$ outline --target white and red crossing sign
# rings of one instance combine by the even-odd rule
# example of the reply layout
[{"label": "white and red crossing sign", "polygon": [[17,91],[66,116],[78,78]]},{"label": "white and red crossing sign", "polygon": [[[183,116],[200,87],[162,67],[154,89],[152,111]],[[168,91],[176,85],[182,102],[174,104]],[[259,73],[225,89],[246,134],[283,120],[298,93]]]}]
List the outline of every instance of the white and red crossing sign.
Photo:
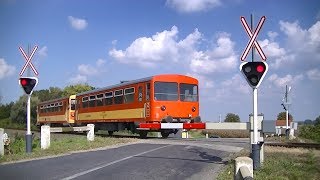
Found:
[{"label": "white and red crossing sign", "polygon": [[20,76],[22,76],[25,71],[28,65],[29,66],[30,66],[33,71],[36,74],[34,75],[38,75],[39,74],[35,67],[34,66],[31,61],[38,47],[39,46],[35,46],[33,50],[32,51],[31,55],[28,57],[22,47],[19,47],[19,49],[21,52],[26,61],[26,62],[22,69],[20,73]]},{"label": "white and red crossing sign", "polygon": [[241,16],[240,20],[245,29],[247,33],[250,38],[250,40],[248,43],[248,44],[241,57],[241,61],[244,61],[246,58],[250,50],[253,46],[254,44],[254,46],[257,50],[260,56],[264,61],[267,59],[259,44],[256,39],[257,39],[258,34],[260,30],[261,29],[263,24],[266,19],[266,17],[264,16],[262,16],[259,22],[257,27],[253,33],[252,31],[248,25],[246,21],[245,17]]}]

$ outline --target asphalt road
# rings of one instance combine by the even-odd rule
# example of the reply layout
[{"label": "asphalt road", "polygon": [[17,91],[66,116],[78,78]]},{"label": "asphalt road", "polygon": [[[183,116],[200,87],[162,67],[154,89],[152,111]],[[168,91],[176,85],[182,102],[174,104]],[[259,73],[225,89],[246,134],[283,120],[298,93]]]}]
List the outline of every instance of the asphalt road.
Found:
[{"label": "asphalt road", "polygon": [[92,179],[114,179],[118,180],[139,179],[215,179],[217,173],[226,162],[227,158],[231,153],[240,151],[244,147],[248,147],[249,140],[229,139],[188,140],[174,139],[150,139],[148,140],[143,140],[137,143],[121,146],[115,148],[70,154],[52,158],[17,163],[0,165],[0,175],[1,179]]}]

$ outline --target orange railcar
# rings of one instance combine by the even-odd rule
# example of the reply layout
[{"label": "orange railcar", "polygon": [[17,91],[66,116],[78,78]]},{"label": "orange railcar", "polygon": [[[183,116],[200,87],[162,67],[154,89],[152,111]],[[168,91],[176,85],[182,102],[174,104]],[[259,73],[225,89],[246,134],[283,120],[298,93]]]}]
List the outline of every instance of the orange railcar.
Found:
[{"label": "orange railcar", "polygon": [[[200,121],[199,112],[199,103],[198,80],[189,76],[174,74],[159,75],[131,81],[123,82],[119,84],[77,94],[71,97],[64,99],[66,113],[70,118],[74,112],[74,121],[68,121],[73,125],[82,125],[94,122],[96,130],[106,130],[111,134],[115,131],[126,129],[136,131],[140,123],[155,123],[166,122],[170,123],[179,122],[196,122]],[[161,130],[162,136],[167,137],[174,130]],[[41,118],[44,114],[40,112],[38,115],[38,123],[44,122]],[[147,135],[147,131],[138,131],[143,138]],[[52,103],[48,102],[41,103],[39,109],[46,103]],[[76,102],[72,109],[72,102]],[[69,119],[66,117],[65,121]]]}]

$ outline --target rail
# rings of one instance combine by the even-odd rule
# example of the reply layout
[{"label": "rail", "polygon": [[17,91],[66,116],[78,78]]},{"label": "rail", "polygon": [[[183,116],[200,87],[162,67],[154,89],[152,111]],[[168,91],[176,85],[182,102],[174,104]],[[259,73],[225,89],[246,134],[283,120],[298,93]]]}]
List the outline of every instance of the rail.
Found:
[{"label": "rail", "polygon": [[279,142],[281,143],[275,142],[266,142],[265,145],[268,146],[277,146],[281,147],[294,148],[304,148],[313,149],[311,148],[316,149],[320,149],[320,143],[283,143]]}]

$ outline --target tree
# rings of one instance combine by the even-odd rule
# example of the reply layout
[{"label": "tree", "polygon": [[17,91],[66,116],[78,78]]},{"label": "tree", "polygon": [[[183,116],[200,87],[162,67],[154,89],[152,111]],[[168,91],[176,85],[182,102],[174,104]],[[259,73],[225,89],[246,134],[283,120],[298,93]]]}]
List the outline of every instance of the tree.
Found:
[{"label": "tree", "polygon": [[[12,107],[11,109],[10,116],[11,121],[17,123],[22,124],[26,124],[26,120],[27,104],[27,97],[28,96],[24,95],[19,98],[19,99]],[[30,109],[31,113],[31,123],[36,123],[37,111],[36,113],[37,106],[40,101],[39,101],[38,97],[34,96],[32,96],[31,99],[31,105]]]},{"label": "tree", "polygon": [[314,125],[316,126],[320,126],[320,114],[315,120]]},{"label": "tree", "polygon": [[12,101],[11,103],[7,104],[0,105],[0,119],[10,118],[8,117],[10,117],[10,113],[11,109],[14,104]]},{"label": "tree", "polygon": [[49,89],[47,89],[36,91],[33,92],[32,96],[37,96],[41,102],[53,99],[55,99],[63,97],[63,92],[60,88],[56,87],[49,87]]},{"label": "tree", "polygon": [[309,119],[307,119],[304,121],[304,125],[313,125],[313,121]]},{"label": "tree", "polygon": [[62,92],[63,97],[67,97],[71,95],[76,95],[74,94],[85,92],[85,91],[89,91],[95,89],[94,87],[90,86],[87,84],[75,84],[77,85],[72,85],[68,86],[63,89],[63,94]]},{"label": "tree", "polygon": [[[277,120],[286,120],[286,112],[280,112],[277,117]],[[289,116],[288,120],[293,120],[293,118],[291,114],[289,112]]]},{"label": "tree", "polygon": [[240,122],[240,119],[238,115],[232,113],[228,113],[226,116],[225,120],[223,121],[226,122]]}]

